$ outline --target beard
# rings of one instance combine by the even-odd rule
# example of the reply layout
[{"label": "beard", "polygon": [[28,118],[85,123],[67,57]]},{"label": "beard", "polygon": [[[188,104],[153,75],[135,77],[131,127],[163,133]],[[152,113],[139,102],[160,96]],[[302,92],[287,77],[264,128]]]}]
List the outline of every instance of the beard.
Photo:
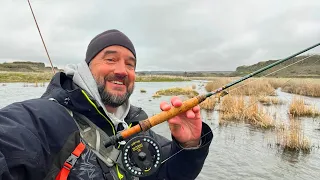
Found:
[{"label": "beard", "polygon": [[134,84],[131,89],[128,84],[129,84],[127,78],[124,78],[124,83],[126,87],[126,93],[125,93],[122,95],[113,94],[107,90],[107,87],[106,82],[112,80],[119,80],[119,78],[117,78],[111,75],[109,75],[104,78],[102,82],[101,81],[97,81],[98,92],[99,92],[101,99],[104,105],[106,105],[110,106],[114,108],[121,106],[122,104],[128,100],[132,93],[134,89]]}]

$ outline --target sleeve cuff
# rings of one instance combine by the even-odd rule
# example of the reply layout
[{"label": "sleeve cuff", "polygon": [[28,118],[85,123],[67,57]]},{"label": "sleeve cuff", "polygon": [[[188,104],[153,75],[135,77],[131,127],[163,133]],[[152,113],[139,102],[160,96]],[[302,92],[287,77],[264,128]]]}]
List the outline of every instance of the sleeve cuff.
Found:
[{"label": "sleeve cuff", "polygon": [[183,149],[189,150],[198,149],[202,144],[202,139],[200,138],[199,144],[197,146],[193,147],[185,148],[179,143],[179,147]]}]

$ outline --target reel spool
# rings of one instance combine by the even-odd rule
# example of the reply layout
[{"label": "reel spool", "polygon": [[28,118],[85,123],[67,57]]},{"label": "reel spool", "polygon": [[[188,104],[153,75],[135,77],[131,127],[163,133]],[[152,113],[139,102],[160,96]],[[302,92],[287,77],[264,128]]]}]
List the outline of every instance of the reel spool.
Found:
[{"label": "reel spool", "polygon": [[127,172],[128,172],[132,175],[138,177],[143,177],[148,176],[152,174],[157,171],[161,164],[161,149],[159,145],[155,140],[150,137],[142,136],[136,136],[127,142],[125,146],[122,151],[122,161],[123,165]]}]

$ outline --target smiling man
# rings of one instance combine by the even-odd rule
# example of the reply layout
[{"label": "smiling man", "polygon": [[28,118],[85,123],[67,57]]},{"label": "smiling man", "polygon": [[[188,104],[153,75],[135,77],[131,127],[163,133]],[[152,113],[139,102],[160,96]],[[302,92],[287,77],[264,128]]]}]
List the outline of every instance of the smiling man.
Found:
[{"label": "smiling man", "polygon": [[[127,172],[121,160],[124,143],[120,141],[116,146],[104,147],[103,143],[111,136],[121,131],[137,124],[142,120],[148,118],[146,113],[140,108],[130,104],[130,97],[134,89],[136,64],[138,62],[134,46],[128,37],[118,30],[108,30],[94,37],[88,46],[85,61],[75,65],[68,65],[64,72],[57,73],[52,79],[46,91],[41,98],[28,100],[14,103],[0,110],[0,179],[12,180],[17,179],[50,179],[63,180],[67,179],[96,180],[100,179],[117,180],[140,179]],[[202,122],[199,105],[190,110],[168,120],[169,126],[172,136],[172,142],[150,130],[139,133],[139,135],[152,138],[160,145],[163,156],[160,161],[164,161],[156,172],[145,177],[140,177],[141,180],[158,179],[187,180],[195,179],[200,172],[206,159],[213,136],[209,126]],[[178,97],[171,97],[171,105],[165,101],[160,104],[160,109],[164,111],[170,110],[172,106],[179,107],[182,103]]]}]

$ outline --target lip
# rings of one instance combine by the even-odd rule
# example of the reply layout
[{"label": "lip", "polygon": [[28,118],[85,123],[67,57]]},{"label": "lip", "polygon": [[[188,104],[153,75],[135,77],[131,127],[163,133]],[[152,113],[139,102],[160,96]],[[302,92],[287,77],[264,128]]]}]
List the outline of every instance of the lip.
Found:
[{"label": "lip", "polygon": [[111,86],[111,87],[120,88],[124,88],[127,87],[123,84],[116,84],[111,81],[107,81],[107,84]]}]

